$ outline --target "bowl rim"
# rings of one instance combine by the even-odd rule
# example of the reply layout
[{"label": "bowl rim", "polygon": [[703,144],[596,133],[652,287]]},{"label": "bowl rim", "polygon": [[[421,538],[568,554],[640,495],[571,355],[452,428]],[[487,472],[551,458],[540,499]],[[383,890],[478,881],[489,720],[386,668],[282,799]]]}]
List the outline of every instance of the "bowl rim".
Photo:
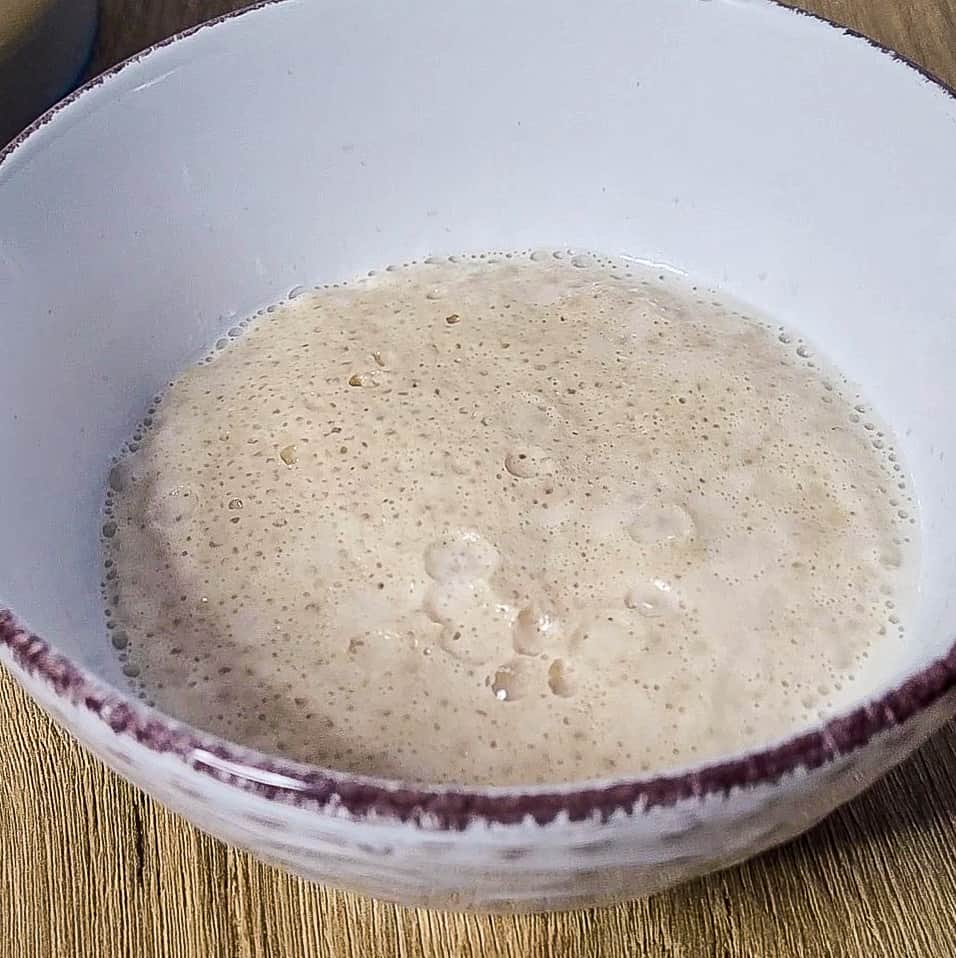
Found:
[{"label": "bowl rim", "polygon": [[[550,786],[470,786],[418,784],[395,779],[364,776],[297,762],[240,746],[201,731],[142,704],[79,665],[19,623],[12,610],[0,607],[0,645],[7,648],[11,664],[43,683],[54,696],[86,712],[118,736],[131,738],[151,752],[177,757],[193,771],[263,798],[325,814],[346,814],[353,819],[393,820],[429,830],[461,831],[473,824],[516,825],[532,821],[540,827],[558,821],[606,821],[616,814],[636,815],[691,799],[721,798],[737,790],[774,785],[788,775],[815,770],[866,746],[876,736],[893,730],[940,701],[956,687],[956,641],[948,652],[879,697],[807,731],[746,754],[670,773],[602,781],[589,780]],[[87,81],[33,122],[0,151],[0,167],[65,108],[106,81],[160,49],[247,14],[296,0],[262,0],[196,25],[152,45]],[[862,41],[923,77],[928,82],[956,101],[956,90],[908,57],[859,32],[816,13],[793,7],[782,0],[763,0],[767,6],[815,20],[856,41]],[[113,757],[128,764],[130,757],[116,749]]]}]

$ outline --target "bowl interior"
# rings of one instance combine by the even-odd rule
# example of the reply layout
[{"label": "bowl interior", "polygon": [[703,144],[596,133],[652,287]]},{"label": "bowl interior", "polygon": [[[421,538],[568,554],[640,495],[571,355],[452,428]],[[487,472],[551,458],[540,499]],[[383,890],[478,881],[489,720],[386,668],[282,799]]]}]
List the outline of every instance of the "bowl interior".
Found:
[{"label": "bowl interior", "polygon": [[317,283],[434,252],[569,244],[671,265],[726,290],[808,335],[864,392],[896,432],[915,482],[922,513],[921,605],[906,667],[916,668],[947,648],[956,630],[956,483],[948,477],[956,456],[956,334],[956,100],[912,69],[855,37],[766,1],[602,0],[588,10],[569,0],[397,5],[384,0],[285,0],[208,27],[133,62],[64,107],[0,163],[0,600],[35,630],[110,682],[122,683],[103,631],[97,530],[108,462],[169,378],[239,318],[303,283]]}]

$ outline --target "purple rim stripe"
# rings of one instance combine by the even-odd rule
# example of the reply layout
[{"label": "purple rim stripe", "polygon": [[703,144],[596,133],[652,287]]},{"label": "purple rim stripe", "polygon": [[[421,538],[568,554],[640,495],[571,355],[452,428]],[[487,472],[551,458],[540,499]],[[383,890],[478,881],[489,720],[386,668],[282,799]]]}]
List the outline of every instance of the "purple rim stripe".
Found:
[{"label": "purple rim stripe", "polygon": [[[814,770],[865,745],[874,735],[900,725],[956,688],[956,645],[942,658],[878,700],[770,749],[684,773],[569,790],[488,791],[466,788],[429,788],[351,776],[239,750],[217,737],[202,734],[130,701],[53,650],[43,639],[18,626],[11,611],[0,610],[0,643],[10,648],[15,662],[29,675],[43,679],[57,695],[92,712],[118,735],[129,736],[152,751],[178,755],[196,771],[270,799],[321,809],[341,807],[356,817],[385,816],[431,828],[461,830],[474,820],[516,825],[529,817],[542,826],[565,814],[574,822],[598,816],[605,821],[617,810],[627,813],[672,805],[686,799],[726,794],[738,787],[773,782],[798,769]],[[244,772],[234,776],[196,756],[202,750]],[[287,786],[275,784],[274,775],[289,781]],[[257,781],[257,773],[270,780]]]}]

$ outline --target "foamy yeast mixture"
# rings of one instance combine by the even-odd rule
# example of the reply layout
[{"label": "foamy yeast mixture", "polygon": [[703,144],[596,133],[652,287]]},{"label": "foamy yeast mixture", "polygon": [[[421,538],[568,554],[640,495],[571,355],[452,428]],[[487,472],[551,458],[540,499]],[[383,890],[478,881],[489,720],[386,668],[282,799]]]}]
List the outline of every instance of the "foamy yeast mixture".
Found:
[{"label": "foamy yeast mixture", "polygon": [[171,385],[110,477],[106,527],[106,591],[112,640],[144,698],[192,723],[248,745],[347,770],[439,782],[534,784],[679,767],[767,743],[835,711],[872,689],[876,667],[891,670],[903,647],[901,620],[915,581],[912,506],[888,436],[805,344],[677,281],[589,256],[548,253],[430,261],[297,296],[260,316]]}]

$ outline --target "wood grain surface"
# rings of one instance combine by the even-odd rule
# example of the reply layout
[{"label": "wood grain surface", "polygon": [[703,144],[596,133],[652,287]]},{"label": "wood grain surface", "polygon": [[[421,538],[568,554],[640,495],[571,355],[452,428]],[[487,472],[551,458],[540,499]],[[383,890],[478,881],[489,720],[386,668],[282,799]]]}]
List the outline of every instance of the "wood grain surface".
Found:
[{"label": "wood grain surface", "polygon": [[[407,910],[305,884],[206,837],[113,775],[53,725],[4,674],[0,674],[0,957],[13,958],[92,956],[239,958],[395,956],[507,956],[511,958],[648,955],[693,958],[700,956],[879,958],[951,958],[956,955],[956,728],[946,729],[900,769],[803,838],[747,864],[647,900],[605,910],[534,917],[459,916]],[[892,46],[956,87],[956,0],[813,0],[803,5]],[[101,31],[91,70],[97,71],[174,32],[242,5],[234,0],[103,0]]]}]

